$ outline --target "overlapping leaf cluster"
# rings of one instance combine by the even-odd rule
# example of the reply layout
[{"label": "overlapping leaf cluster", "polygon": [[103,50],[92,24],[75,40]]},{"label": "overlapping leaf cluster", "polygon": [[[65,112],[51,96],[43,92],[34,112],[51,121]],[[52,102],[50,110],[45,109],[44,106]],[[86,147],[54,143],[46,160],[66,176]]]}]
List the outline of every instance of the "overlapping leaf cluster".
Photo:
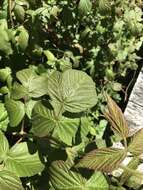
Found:
[{"label": "overlapping leaf cluster", "polygon": [[[137,60],[141,59],[137,55],[137,51],[141,49],[143,38],[143,30],[141,2],[130,2],[126,0],[119,0],[115,1],[111,0],[59,0],[2,0],[0,3],[0,190],[19,190],[23,189],[42,190],[62,190],[70,189],[74,190],[105,189],[117,188],[125,184],[132,188],[131,182],[136,178],[142,179],[141,174],[135,171],[140,162],[143,145],[142,140],[142,130],[135,134],[130,145],[128,142],[129,129],[121,111],[116,104],[111,98],[107,97],[108,106],[107,104],[108,111],[104,112],[105,120],[100,112],[104,110],[105,99],[102,93],[103,89],[116,100],[120,99],[118,92],[122,90],[126,90],[121,82],[131,70],[137,70]],[[110,122],[113,133],[123,141],[124,148],[116,148],[112,147],[103,139],[105,130],[107,123],[106,119]],[[112,172],[120,167],[124,169],[122,175],[115,180]],[[122,162],[129,155],[133,158],[127,166],[123,166]],[[109,181],[107,178],[108,174],[112,176]],[[85,168],[88,170],[83,171],[78,168]],[[138,185],[142,184],[142,180]]]}]

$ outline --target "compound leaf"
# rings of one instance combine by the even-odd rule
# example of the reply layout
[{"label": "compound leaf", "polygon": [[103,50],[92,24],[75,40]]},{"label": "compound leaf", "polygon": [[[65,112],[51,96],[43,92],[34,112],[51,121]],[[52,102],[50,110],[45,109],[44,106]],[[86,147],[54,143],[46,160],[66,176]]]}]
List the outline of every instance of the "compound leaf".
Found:
[{"label": "compound leaf", "polygon": [[119,167],[120,163],[124,160],[127,154],[126,150],[122,149],[108,148],[100,148],[102,149],[97,149],[90,152],[85,155],[79,162],[76,166],[77,167],[87,168],[92,169],[98,171],[107,172],[111,172]]},{"label": "compound leaf", "polygon": [[129,128],[127,123],[121,110],[113,100],[108,96],[107,97],[107,110],[104,114],[106,119],[110,122],[112,130],[116,133],[119,134],[124,140],[127,136],[128,138],[129,132]]},{"label": "compound leaf", "polygon": [[142,154],[143,152],[143,129],[140,130],[136,133],[135,134],[133,137],[133,138],[128,148],[129,152],[130,152],[136,156],[138,156]]}]

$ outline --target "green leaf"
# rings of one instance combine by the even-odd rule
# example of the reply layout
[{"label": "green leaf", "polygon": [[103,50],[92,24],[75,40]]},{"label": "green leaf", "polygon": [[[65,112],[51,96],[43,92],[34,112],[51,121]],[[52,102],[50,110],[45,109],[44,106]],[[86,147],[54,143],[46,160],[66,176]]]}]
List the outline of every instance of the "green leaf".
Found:
[{"label": "green leaf", "polygon": [[19,22],[23,22],[25,17],[25,11],[23,7],[23,6],[16,4],[14,8],[14,13],[16,17],[16,18]]},{"label": "green leaf", "polygon": [[34,107],[37,102],[36,100],[29,100],[29,101],[25,103],[25,111],[27,115],[29,118],[30,120],[32,116],[32,112]]},{"label": "green leaf", "polygon": [[9,171],[3,170],[4,171],[0,171],[0,190],[24,190],[24,188],[22,186],[20,179],[13,173]]},{"label": "green leaf", "polygon": [[[44,95],[47,93],[47,77],[45,76],[38,76],[33,70],[29,69],[26,69],[19,71],[16,75],[19,80],[22,84],[24,88],[28,91],[28,94],[31,98],[32,97],[36,98]],[[26,92],[23,88],[23,91],[25,91],[25,94]],[[22,91],[22,89],[20,90]],[[16,95],[16,92],[15,93]],[[20,92],[19,93],[20,95]]]},{"label": "green leaf", "polygon": [[23,118],[25,114],[25,110],[24,105],[22,102],[13,100],[11,99],[10,99],[6,101],[5,104],[8,114],[9,118],[10,124],[11,127],[15,127],[19,125]]},{"label": "green leaf", "polygon": [[31,153],[30,154],[32,145],[31,144],[28,148],[28,144],[25,142],[17,144],[16,144],[12,147],[7,155],[7,159],[5,161],[5,169],[9,171],[14,172],[17,176],[22,177],[28,177],[33,176],[43,171],[44,167],[44,166],[41,162],[37,151],[33,153]]},{"label": "green leaf", "polygon": [[11,74],[11,69],[8,67],[7,67],[3,69],[0,69],[0,81],[5,82],[10,74]]},{"label": "green leaf", "polygon": [[0,161],[1,163],[4,159],[5,160],[6,157],[9,150],[9,145],[8,141],[2,132],[0,130]]},{"label": "green leaf", "polygon": [[3,103],[0,103],[0,128],[1,130],[6,131],[9,121],[8,116],[8,114],[5,108]]},{"label": "green leaf", "polygon": [[104,114],[106,119],[110,122],[112,130],[115,132],[113,133],[120,135],[124,140],[127,136],[128,138],[129,132],[129,128],[124,116],[121,110],[113,100],[108,96],[107,97],[107,110]]},{"label": "green leaf", "polygon": [[20,50],[25,51],[28,46],[29,39],[29,35],[27,30],[22,26],[21,25],[18,29],[19,34],[17,38],[17,42],[18,46],[20,49]]},{"label": "green leaf", "polygon": [[81,174],[75,171],[73,171],[71,170],[69,165],[63,161],[56,161],[54,162],[53,162],[50,168],[49,175],[50,173],[50,182],[51,182],[53,187],[57,190],[95,190],[103,189],[104,190],[108,189],[108,185],[106,180],[103,174],[99,172],[94,173],[89,180],[88,180],[81,176]]},{"label": "green leaf", "polygon": [[26,88],[20,84],[16,82],[14,82],[11,92],[11,98],[16,100],[26,97],[28,94],[28,92]]},{"label": "green leaf", "polygon": [[13,52],[10,41],[8,35],[7,30],[6,32],[6,28],[5,30],[1,24],[0,26],[0,51],[4,53],[5,55],[9,55],[13,53]]},{"label": "green leaf", "polygon": [[91,11],[92,7],[92,4],[90,0],[80,0],[78,6],[79,13],[82,15],[86,15],[87,13]]},{"label": "green leaf", "polygon": [[120,163],[124,160],[127,154],[126,150],[122,149],[108,148],[100,148],[102,149],[97,149],[90,152],[85,155],[79,162],[76,166],[77,167],[86,168],[95,170],[105,172],[111,172],[119,167]]},{"label": "green leaf", "polygon": [[33,134],[40,137],[42,137],[48,135],[56,126],[55,119],[54,115],[53,110],[49,109],[43,105],[41,104],[43,103],[38,102],[35,106],[33,111],[32,120],[32,128],[31,132],[35,133]]},{"label": "green leaf", "polygon": [[62,109],[67,111],[69,112],[73,112],[73,113],[85,111],[85,110],[94,106],[97,102],[97,97],[95,87],[95,85],[91,78],[85,73],[81,71],[69,69],[62,74],[56,72],[49,78],[48,85],[48,92],[52,100],[53,100],[59,104],[60,104]]},{"label": "green leaf", "polygon": [[48,135],[49,135],[50,132],[53,132],[53,136],[59,139],[63,142],[69,145],[72,145],[72,141],[75,136],[79,126],[80,122],[80,120],[78,119],[70,119],[63,116],[59,117],[59,118],[55,116],[54,111],[46,107],[40,103],[37,103],[34,108],[33,112],[32,121],[32,128],[31,132],[35,133],[33,134],[40,137],[42,137]]},{"label": "green leaf", "polygon": [[128,151],[132,153],[133,155],[138,156],[142,154],[143,152],[143,129],[140,130],[134,135],[130,144],[128,147]]},{"label": "green leaf", "polygon": [[58,122],[57,120],[57,125],[55,129],[54,128],[53,136],[57,137],[58,138],[63,142],[68,145],[72,145],[72,141],[74,137],[75,139],[76,133],[80,124],[80,120],[78,119],[70,119],[65,117],[61,117],[59,120]]}]

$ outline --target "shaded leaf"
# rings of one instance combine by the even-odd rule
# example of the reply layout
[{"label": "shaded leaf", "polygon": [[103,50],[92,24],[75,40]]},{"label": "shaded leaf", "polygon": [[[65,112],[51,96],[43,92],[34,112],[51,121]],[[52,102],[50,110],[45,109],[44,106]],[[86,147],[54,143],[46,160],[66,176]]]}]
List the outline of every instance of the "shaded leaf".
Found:
[{"label": "shaded leaf", "polygon": [[22,120],[25,114],[25,110],[24,105],[22,102],[13,100],[11,99],[10,99],[6,101],[5,104],[8,114],[10,123],[10,126],[13,127],[17,126]]},{"label": "shaded leaf", "polygon": [[128,138],[129,132],[129,128],[127,123],[121,110],[113,100],[108,96],[107,97],[107,110],[104,114],[106,119],[110,122],[112,130],[113,130],[115,134],[116,133],[119,134],[124,140],[127,136]]},{"label": "shaded leaf", "polygon": [[9,171],[3,170],[4,171],[0,171],[0,190],[24,190],[24,188],[22,186],[20,179],[13,173]]},{"label": "shaded leaf", "polygon": [[126,150],[122,149],[108,148],[100,148],[102,149],[97,149],[90,152],[85,155],[79,162],[76,166],[77,167],[87,168],[99,171],[106,172],[111,172],[119,167],[120,163],[123,161],[127,154]]},{"label": "shaded leaf", "polygon": [[91,190],[108,189],[108,185],[106,180],[103,174],[99,172],[94,173],[89,180],[88,180],[81,176],[81,174],[76,171],[72,171],[70,168],[70,166],[63,161],[56,161],[52,163],[52,164],[49,171],[50,176],[50,180],[52,184],[53,187],[57,190]]},{"label": "shaded leaf", "polygon": [[53,132],[53,136],[60,139],[63,142],[69,145],[72,145],[72,141],[75,136],[79,126],[80,122],[80,120],[78,119],[70,119],[62,116],[58,117],[57,118],[52,110],[46,107],[40,103],[37,103],[34,108],[33,112],[32,121],[32,128],[31,132],[33,132],[36,136],[43,137],[47,135],[49,135],[50,132]]},{"label": "shaded leaf", "polygon": [[128,147],[128,151],[135,155],[136,156],[138,156],[142,154],[143,152],[143,129],[139,130],[136,134],[135,133],[132,140]]},{"label": "shaded leaf", "polygon": [[9,171],[14,172],[17,176],[22,177],[29,177],[37,174],[43,170],[44,169],[44,165],[41,162],[39,157],[38,152],[32,153],[30,153],[30,151],[26,142],[24,142],[22,143],[16,144],[12,147],[7,155],[7,159],[5,161],[5,169]]}]

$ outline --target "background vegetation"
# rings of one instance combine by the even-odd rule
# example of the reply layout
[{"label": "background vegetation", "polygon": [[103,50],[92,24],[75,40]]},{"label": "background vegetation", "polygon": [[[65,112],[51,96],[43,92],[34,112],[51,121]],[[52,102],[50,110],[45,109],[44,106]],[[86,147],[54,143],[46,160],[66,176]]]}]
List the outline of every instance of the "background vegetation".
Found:
[{"label": "background vegetation", "polygon": [[[131,77],[135,77],[138,64],[141,59],[139,52],[141,48],[143,39],[142,1],[131,0],[24,0],[2,0],[0,3],[0,131],[0,189],[5,190],[19,190],[23,189],[30,190],[59,190],[70,189],[74,190],[109,189],[115,189],[119,190],[130,189],[140,189],[143,181],[141,173],[135,171],[141,161],[140,155],[143,144],[141,140],[143,135],[142,130],[132,138],[128,139],[129,133],[127,124],[120,110],[112,99],[109,98],[108,94],[117,102],[126,102],[128,97],[128,91],[132,81]],[[121,166],[122,161],[128,156],[128,152],[130,152],[132,159],[127,166]],[[111,147],[114,143],[123,140],[124,150]],[[119,176],[119,170],[114,173],[112,172],[120,167],[125,171]],[[108,100],[108,111],[105,113],[106,100]],[[107,120],[111,123],[111,128],[108,127]]]}]

